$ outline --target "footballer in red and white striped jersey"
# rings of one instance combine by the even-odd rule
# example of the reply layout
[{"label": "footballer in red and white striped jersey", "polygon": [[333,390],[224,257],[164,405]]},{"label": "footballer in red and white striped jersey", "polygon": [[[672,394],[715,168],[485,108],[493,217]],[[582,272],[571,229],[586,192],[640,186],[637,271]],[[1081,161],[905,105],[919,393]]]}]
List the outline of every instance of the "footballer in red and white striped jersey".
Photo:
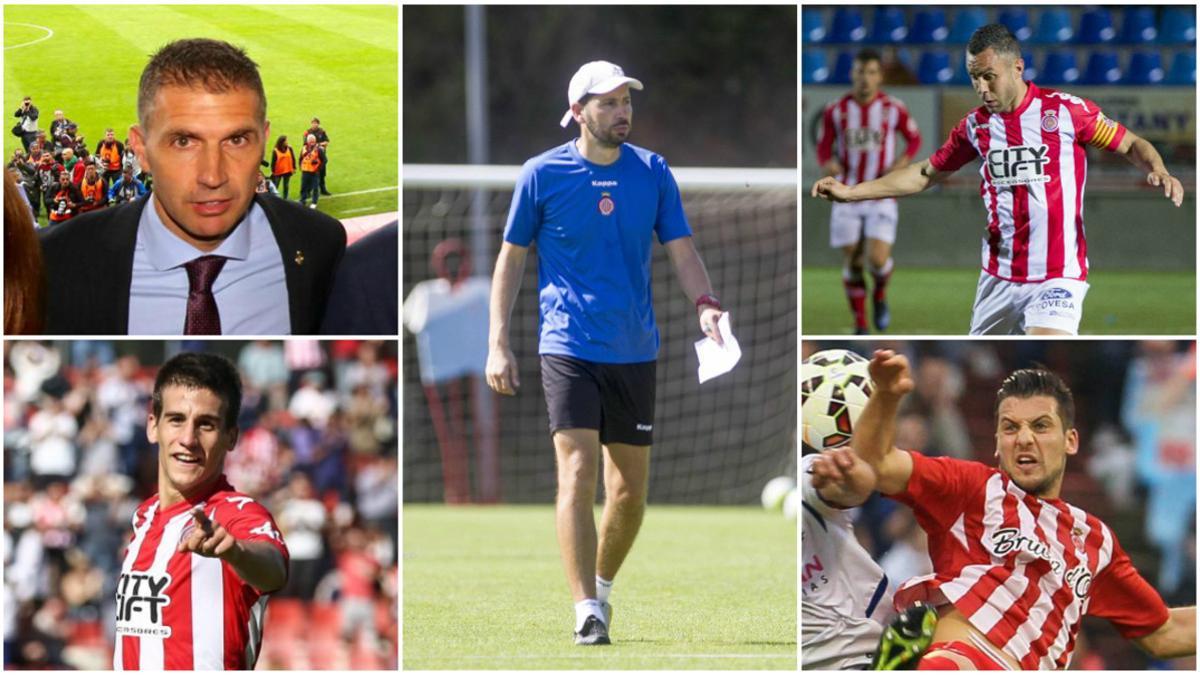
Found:
[{"label": "footballer in red and white striped jersey", "polygon": [[[825,107],[816,155],[825,173],[851,186],[879,178],[890,171],[904,166],[916,155],[921,143],[920,130],[902,102],[887,95],[881,88],[883,78],[880,57],[874,50],[864,49],[855,56],[851,72],[852,92]],[[843,251],[843,284],[857,333],[868,333],[865,308],[866,294],[865,262],[869,267],[874,281],[873,316],[877,330],[885,330],[890,322],[886,298],[886,287],[894,266],[890,251],[896,235],[898,212],[895,200],[890,198],[857,203],[832,205],[830,219],[830,245]],[[896,135],[902,135],[906,142],[905,154],[897,156]]]},{"label": "footballer in red and white striped jersey", "polygon": [[270,513],[254,499],[233,489],[222,477],[209,494],[163,507],[157,495],[140,504],[133,518],[134,535],[126,552],[117,586],[115,670],[246,670],[254,668],[261,642],[267,596],[241,578],[227,561],[193,552],[179,552],[180,543],[196,526],[191,510],[200,505],[210,522],[221,524],[233,537],[244,542],[264,541],[277,549],[287,565],[288,550]]},{"label": "footballer in red and white striped jersey", "polygon": [[988,274],[1013,282],[1034,282],[1056,277],[1086,280],[1088,268],[1083,212],[1083,201],[1087,170],[1086,145],[1115,152],[1128,131],[1124,126],[1106,117],[1094,102],[1051,89],[1043,89],[1029,81],[1025,97],[1012,113],[992,113],[982,105],[958,122],[945,144],[929,159],[935,170],[953,172],[976,158],[982,158],[980,192],[985,205],[987,229],[983,240],[982,267]]},{"label": "footballer in red and white striped jersey", "polygon": [[912,451],[913,470],[906,491],[890,496],[911,507],[928,537],[929,553],[936,573],[910,579],[896,592],[897,608],[922,600],[938,606],[950,602],[986,639],[1027,669],[1064,669],[1069,662],[1083,615],[1109,619],[1124,638],[1139,639],[1165,624],[1169,611],[1158,593],[1140,576],[1108,526],[1092,515],[1057,498],[1040,498],[1024,490],[1002,471],[979,463],[947,458],[929,458]]}]

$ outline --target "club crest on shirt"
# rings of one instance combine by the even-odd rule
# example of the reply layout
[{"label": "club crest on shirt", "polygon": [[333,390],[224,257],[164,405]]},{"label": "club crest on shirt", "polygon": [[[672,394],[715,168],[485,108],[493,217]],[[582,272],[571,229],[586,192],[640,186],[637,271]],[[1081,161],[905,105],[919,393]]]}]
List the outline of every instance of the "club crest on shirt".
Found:
[{"label": "club crest on shirt", "polygon": [[600,213],[605,216],[611,215],[615,208],[615,204],[609,192],[603,192],[598,203],[598,208]]},{"label": "club crest on shirt", "polygon": [[1057,131],[1059,127],[1059,120],[1057,114],[1057,110],[1051,109],[1043,110],[1041,121],[1041,127],[1045,132],[1050,133]]}]

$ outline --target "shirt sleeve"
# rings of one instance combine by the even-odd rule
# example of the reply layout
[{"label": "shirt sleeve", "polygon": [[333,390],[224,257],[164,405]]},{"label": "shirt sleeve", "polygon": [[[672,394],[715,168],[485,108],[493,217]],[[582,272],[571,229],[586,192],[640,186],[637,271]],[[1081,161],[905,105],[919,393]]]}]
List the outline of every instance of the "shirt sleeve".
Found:
[{"label": "shirt sleeve", "polygon": [[829,104],[824,110],[822,117],[819,140],[816,148],[818,163],[823,166],[832,158],[833,148],[835,137],[835,126],[833,122],[833,112],[834,104]]},{"label": "shirt sleeve", "polygon": [[216,519],[227,531],[240,541],[254,542],[263,541],[270,543],[282,554],[286,569],[290,556],[289,551],[276,523],[268,510],[253,499],[243,496],[226,497],[219,508]]},{"label": "shirt sleeve", "polygon": [[660,242],[664,244],[675,239],[692,235],[692,231],[684,213],[679,188],[664,158],[656,157],[656,169],[661,172],[659,176],[659,193],[657,217],[655,227],[655,231]]},{"label": "shirt sleeve", "polygon": [[1134,639],[1146,636],[1161,627],[1169,618],[1169,610],[1157,591],[1139,574],[1128,556],[1114,536],[1113,541],[1113,559],[1097,576],[1089,592],[1090,600],[1087,614],[1108,620],[1125,639]]},{"label": "shirt sleeve", "polygon": [[1127,129],[1119,123],[1107,117],[1094,102],[1072,96],[1077,102],[1068,103],[1075,129],[1076,141],[1081,144],[1085,144],[1109,151],[1116,151],[1124,137]]},{"label": "shirt sleeve", "polygon": [[922,139],[919,129],[915,121],[909,114],[905,106],[898,104],[897,107],[898,112],[897,129],[904,137],[907,143],[906,147],[905,156],[910,160],[915,157],[921,145]]},{"label": "shirt sleeve", "polygon": [[978,153],[970,141],[967,132],[967,125],[969,116],[963,118],[953,130],[947,140],[939,150],[930,158],[930,162],[935,170],[948,172],[955,171],[978,157]]},{"label": "shirt sleeve", "polygon": [[982,489],[993,470],[979,463],[944,457],[927,457],[919,452],[909,451],[914,466],[905,490],[888,496],[912,508],[919,522],[924,529],[934,526],[943,530],[949,528],[963,511],[967,500],[982,493]]},{"label": "shirt sleeve", "polygon": [[536,237],[541,224],[540,209],[537,203],[537,175],[532,164],[527,163],[522,169],[515,188],[503,236],[503,241],[527,248]]}]

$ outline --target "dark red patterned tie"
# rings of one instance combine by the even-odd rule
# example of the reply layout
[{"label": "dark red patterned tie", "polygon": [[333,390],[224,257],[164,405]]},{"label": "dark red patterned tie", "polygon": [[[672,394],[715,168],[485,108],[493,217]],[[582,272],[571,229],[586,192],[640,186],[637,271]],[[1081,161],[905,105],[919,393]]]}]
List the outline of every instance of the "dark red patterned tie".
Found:
[{"label": "dark red patterned tie", "polygon": [[189,287],[184,334],[189,335],[221,335],[221,327],[218,309],[212,291],[213,283],[227,260],[223,256],[205,255],[184,264],[189,280]]}]

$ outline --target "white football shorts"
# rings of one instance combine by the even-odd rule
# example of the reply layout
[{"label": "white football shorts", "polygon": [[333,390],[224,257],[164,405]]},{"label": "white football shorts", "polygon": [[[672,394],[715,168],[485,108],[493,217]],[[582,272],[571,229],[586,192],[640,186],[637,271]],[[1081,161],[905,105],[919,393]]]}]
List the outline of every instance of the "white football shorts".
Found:
[{"label": "white football shorts", "polygon": [[1060,330],[1073,335],[1077,334],[1082,315],[1083,303],[1090,285],[1084,281],[1065,278],[1050,279],[1040,282],[1014,282],[1001,279],[983,271],[980,275],[974,304],[970,335],[1025,335],[1028,329],[1036,327]]},{"label": "white football shorts", "polygon": [[875,239],[891,244],[895,241],[898,218],[898,208],[895,198],[849,203],[833,203],[831,212],[830,233],[830,244],[834,249],[857,244],[861,238]]}]

